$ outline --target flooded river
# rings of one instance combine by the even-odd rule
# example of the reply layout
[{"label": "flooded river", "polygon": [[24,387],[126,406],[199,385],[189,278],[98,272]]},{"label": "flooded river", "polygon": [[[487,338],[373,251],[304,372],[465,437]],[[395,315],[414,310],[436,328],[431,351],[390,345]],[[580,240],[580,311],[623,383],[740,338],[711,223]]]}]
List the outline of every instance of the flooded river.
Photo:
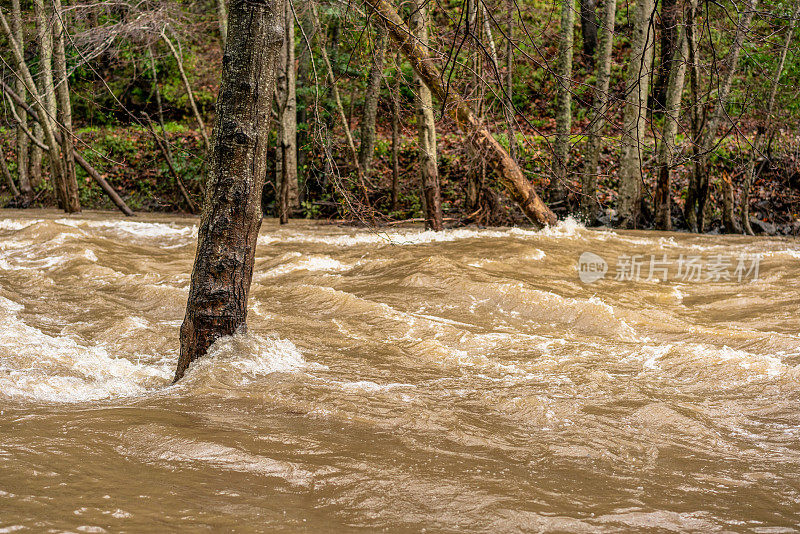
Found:
[{"label": "flooded river", "polygon": [[459,229],[436,234],[415,229],[375,231],[297,221],[282,229],[271,219],[262,226],[250,303],[249,332],[218,342],[177,387],[168,386],[174,371],[196,237],[195,220],[141,216],[131,220],[104,213],[69,217],[51,212],[0,212],[0,531],[145,532],[351,532],[722,531],[787,532],[800,528],[800,243],[790,238],[754,238],[589,230],[570,220],[542,232],[520,229]]}]

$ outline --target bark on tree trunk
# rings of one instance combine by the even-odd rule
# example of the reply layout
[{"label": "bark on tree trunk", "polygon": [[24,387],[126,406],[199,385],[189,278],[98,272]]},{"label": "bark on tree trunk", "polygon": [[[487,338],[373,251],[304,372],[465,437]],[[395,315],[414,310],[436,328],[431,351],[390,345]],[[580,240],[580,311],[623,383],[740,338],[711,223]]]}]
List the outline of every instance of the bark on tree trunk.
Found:
[{"label": "bark on tree trunk", "polygon": [[574,21],[574,0],[562,0],[560,33],[559,40],[558,59],[556,69],[557,84],[556,119],[556,130],[549,188],[549,199],[551,203],[563,203],[562,209],[568,212],[570,207],[567,205],[568,187],[567,183],[571,126],[571,93]]},{"label": "bark on tree trunk", "polygon": [[[294,23],[294,15],[290,4],[286,1],[285,8],[285,21],[286,33],[279,60],[279,66],[276,80],[278,99],[278,161],[280,165],[276,172],[278,180],[276,190],[280,193],[278,197],[279,217],[287,222],[294,208],[298,207],[299,186],[298,182],[297,147],[297,109],[296,86]],[[283,180],[284,176],[288,180],[286,186],[286,195],[282,194],[284,187]]]},{"label": "bark on tree trunk", "polygon": [[652,93],[653,110],[660,111],[665,110],[669,77],[672,70],[672,61],[675,55],[678,42],[680,13],[681,9],[678,0],[661,0],[661,11],[660,16],[661,22],[660,55],[659,65],[656,70],[656,79]]},{"label": "bark on tree trunk", "polygon": [[[426,227],[435,231],[442,231],[442,216],[440,185],[438,171],[437,139],[432,96],[430,90],[416,73],[414,78],[415,88],[415,104],[417,117],[418,131],[420,178],[423,195],[423,202],[426,213]],[[420,45],[424,47],[428,46],[427,10],[426,5],[418,0],[414,0],[411,22],[412,30],[416,36]]]},{"label": "bark on tree trunk", "polygon": [[384,59],[388,38],[388,32],[383,24],[377,21],[375,25],[376,29],[375,45],[372,65],[369,72],[365,93],[363,114],[361,124],[361,140],[359,150],[359,163],[363,172],[369,175],[373,157],[376,137],[376,124],[377,110],[383,76]]},{"label": "bark on tree trunk", "polygon": [[191,86],[186,74],[183,64],[182,55],[176,48],[164,31],[160,35],[167,45],[176,61],[181,78],[187,93],[188,99],[199,128],[207,152],[211,151],[211,145],[204,122],[197,106]]},{"label": "bark on tree trunk", "polygon": [[[24,202],[27,203],[31,201],[33,197],[33,191],[29,176],[29,144],[25,129],[27,126],[27,115],[20,106],[17,111],[21,121],[16,133],[17,145],[17,164],[19,188]],[[20,0],[12,0],[11,24],[13,33],[24,57],[24,34],[21,17]],[[16,81],[16,87],[17,91],[24,100],[28,96],[25,88],[25,84],[19,76]]]},{"label": "bark on tree trunk", "polygon": [[800,15],[800,2],[798,2],[787,29],[785,38],[774,77],[771,84],[765,118],[765,124],[758,128],[751,150],[750,156],[744,177],[741,202],[741,221],[743,231],[750,236],[754,234],[749,221],[749,201],[751,185],[756,175],[755,166],[756,157],[761,153],[763,148],[762,143],[764,135],[770,131],[772,119],[777,92],[796,24]]},{"label": "bark on tree trunk", "polygon": [[596,60],[597,70],[596,82],[594,88],[594,107],[596,116],[589,125],[587,152],[584,159],[584,165],[581,183],[582,188],[581,203],[581,211],[586,221],[591,225],[596,221],[598,212],[597,189],[597,181],[599,158],[603,140],[602,133],[604,127],[609,106],[609,89],[612,60],[613,42],[617,0],[604,0],[598,51],[598,56]]},{"label": "bark on tree trunk", "polygon": [[618,225],[624,228],[636,228],[640,221],[642,194],[642,152],[644,147],[648,92],[653,50],[653,37],[651,22],[654,6],[653,0],[637,0],[634,17],[631,58],[627,71],[626,92],[627,97],[623,120],[622,145],[620,160],[620,179],[618,209]]},{"label": "bark on tree trunk", "polygon": [[597,0],[580,0],[581,29],[583,41],[583,47],[582,45],[583,54],[590,64],[594,63],[596,49],[598,42],[598,25],[596,12],[597,6]]},{"label": "bark on tree trunk", "polygon": [[72,119],[72,110],[66,64],[65,41],[65,24],[63,18],[65,16],[62,7],[61,0],[53,0],[54,18],[53,22],[54,52],[54,60],[58,117],[61,129],[61,145],[64,162],[64,175],[67,197],[67,202],[70,207],[70,212],[80,211],[80,204],[74,154],[74,137]]},{"label": "bark on tree trunk", "polygon": [[175,382],[181,378],[192,361],[204,355],[215,340],[245,328],[248,298],[261,215],[260,197],[267,166],[269,123],[279,53],[284,37],[284,4],[282,0],[250,0],[233,2],[230,10],[228,39],[223,60],[222,80],[218,100],[209,178],[198,236],[198,244],[185,317],[181,330],[181,350],[175,377]]},{"label": "bark on tree trunk", "polygon": [[227,40],[228,22],[228,17],[226,4],[226,0],[217,0],[217,5],[218,19],[219,29],[222,45],[223,51],[225,48]]},{"label": "bark on tree trunk", "polygon": [[[688,44],[686,30],[680,29],[675,55],[670,61],[671,69],[666,87],[664,124],[661,143],[658,156],[658,176],[655,195],[655,227],[660,230],[671,230],[671,188],[670,171],[671,159],[675,150],[675,137],[679,124],[681,103],[688,60]],[[689,9],[689,14],[693,13],[697,0],[692,0],[692,5]],[[679,23],[677,17],[674,22]]]},{"label": "bark on tree trunk", "polygon": [[441,76],[427,50],[418,43],[388,0],[364,0],[383,19],[389,30],[391,39],[399,46],[402,53],[411,64],[414,70],[428,87],[436,98],[449,103],[448,111],[459,129],[467,135],[470,143],[476,152],[484,154],[497,179],[505,188],[510,198],[517,203],[524,214],[536,225],[545,226],[556,222],[556,217],[541,200],[516,163],[490,133],[486,127],[477,121],[467,102],[457,94],[447,94]]}]

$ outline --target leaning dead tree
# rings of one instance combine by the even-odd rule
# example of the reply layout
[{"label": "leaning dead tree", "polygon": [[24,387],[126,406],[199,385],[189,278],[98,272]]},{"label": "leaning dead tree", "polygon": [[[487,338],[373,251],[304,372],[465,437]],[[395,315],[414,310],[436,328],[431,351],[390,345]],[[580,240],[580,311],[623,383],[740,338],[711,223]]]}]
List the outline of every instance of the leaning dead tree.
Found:
[{"label": "leaning dead tree", "polygon": [[223,58],[222,77],[218,100],[210,167],[185,318],[180,333],[180,354],[174,381],[181,379],[192,361],[204,355],[214,341],[245,327],[247,311],[247,301],[251,283],[257,239],[261,223],[261,194],[267,167],[267,154],[271,105],[284,29],[284,0],[240,0],[231,3],[228,24],[228,37]]},{"label": "leaning dead tree", "polygon": [[491,133],[485,125],[478,121],[466,100],[458,94],[448,92],[443,84],[441,75],[425,47],[419,43],[397,12],[392,4],[386,0],[365,0],[366,4],[383,20],[390,32],[390,36],[410,63],[414,70],[438,99],[442,102],[448,102],[448,111],[460,130],[467,135],[468,140],[476,152],[485,155],[487,162],[512,200],[516,202],[526,216],[536,225],[543,226],[555,223],[556,217],[538,196],[533,186],[526,178],[518,165]]}]

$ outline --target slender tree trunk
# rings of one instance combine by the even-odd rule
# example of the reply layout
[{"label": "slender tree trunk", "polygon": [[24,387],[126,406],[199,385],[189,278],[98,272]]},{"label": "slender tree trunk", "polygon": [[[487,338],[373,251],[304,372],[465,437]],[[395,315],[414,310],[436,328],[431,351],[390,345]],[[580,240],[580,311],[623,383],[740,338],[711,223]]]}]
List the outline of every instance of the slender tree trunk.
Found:
[{"label": "slender tree trunk", "polygon": [[[31,201],[33,197],[33,191],[29,176],[29,144],[25,129],[27,126],[27,115],[21,107],[17,110],[21,121],[16,131],[17,147],[17,163],[19,187],[24,202],[27,203]],[[21,17],[20,0],[12,0],[11,24],[13,33],[24,57],[24,34]],[[15,85],[18,93],[24,100],[27,96],[24,82],[18,77]]]},{"label": "slender tree trunk", "polygon": [[319,18],[316,10],[316,6],[312,4],[311,9],[311,14],[316,32],[315,33],[320,36],[320,53],[324,62],[328,79],[344,131],[353,163],[356,171],[358,183],[364,195],[367,206],[369,206],[369,195],[359,161],[358,155],[349,125],[337,86],[335,77],[326,48],[326,44],[322,36]]},{"label": "slender tree trunk", "polygon": [[219,30],[223,49],[224,51],[227,39],[228,25],[228,17],[226,4],[226,0],[216,0],[217,6],[218,18]]},{"label": "slender tree trunk", "polygon": [[276,190],[280,193],[284,190],[283,177],[287,178],[286,195],[280,194],[278,198],[279,214],[280,219],[287,222],[293,209],[298,206],[299,189],[298,184],[297,145],[297,109],[296,86],[294,23],[294,17],[290,4],[286,1],[285,8],[285,15],[286,33],[279,60],[279,70],[277,76],[278,112],[278,160],[280,167],[276,171],[278,182]]},{"label": "slender tree trunk", "polygon": [[[415,104],[417,116],[419,152],[420,176],[423,195],[423,201],[426,212],[426,227],[435,231],[442,231],[442,215],[440,185],[438,171],[437,139],[432,97],[431,92],[419,75],[415,74],[414,80],[415,86]],[[428,47],[428,26],[426,5],[423,1],[415,0],[411,20],[412,29],[422,47]]]},{"label": "slender tree trunk", "polygon": [[61,126],[61,145],[64,162],[64,176],[67,199],[67,203],[70,207],[67,212],[81,211],[76,171],[76,165],[74,155],[74,133],[72,121],[72,111],[69,85],[66,66],[64,13],[62,7],[61,0],[53,0],[54,18],[53,24],[54,50],[54,62],[56,81],[57,108],[58,112],[57,116]]},{"label": "slender tree trunk", "polygon": [[197,106],[191,86],[186,74],[183,64],[182,55],[176,48],[164,31],[160,35],[167,45],[176,61],[181,78],[188,97],[189,102],[196,120],[207,151],[211,152],[211,145],[204,122]]},{"label": "slender tree trunk", "polygon": [[653,34],[650,22],[654,8],[654,0],[637,0],[635,9],[631,56],[627,71],[626,91],[627,97],[623,120],[622,147],[620,159],[620,180],[618,209],[619,225],[624,228],[636,228],[639,224],[642,196],[642,151],[644,147],[648,92],[653,50]]},{"label": "slender tree trunk", "polygon": [[[41,126],[48,149],[54,180],[54,184],[60,202],[64,202],[66,194],[63,188],[63,162],[60,156],[58,143],[55,138],[52,117],[55,117],[55,110],[49,110],[44,98],[36,85],[26,64],[19,44],[14,37],[2,10],[0,10],[0,21],[6,34],[17,69],[17,73],[23,80],[38,110],[38,119]],[[37,19],[37,26],[43,26],[47,29],[46,17],[42,0],[36,0]],[[42,48],[52,50],[47,43],[47,36],[52,34],[48,31],[42,31],[40,36],[45,44]],[[11,95],[11,89],[3,83],[3,88]],[[41,58],[42,63],[49,62],[49,57]],[[49,70],[48,66],[43,64],[41,68],[45,71]],[[52,90],[52,76],[49,83]],[[24,104],[24,100],[17,103]],[[47,86],[47,81],[42,85]],[[67,205],[63,204],[65,210]],[[43,51],[42,55],[47,53]]]},{"label": "slender tree trunk", "polygon": [[0,169],[9,187],[9,189],[13,197],[19,197],[20,193],[15,184],[12,176],[8,167],[4,154],[0,150]]},{"label": "slender tree trunk", "polygon": [[400,132],[400,82],[402,77],[401,62],[401,57],[398,53],[396,60],[396,66],[392,90],[392,98],[391,102],[392,108],[392,182],[391,199],[392,211],[397,210],[398,206],[400,169],[399,164]]},{"label": "slender tree trunk", "polygon": [[[757,0],[746,0],[746,4],[738,24],[734,40],[725,62],[726,71],[721,78],[713,114],[700,137],[699,154],[696,160],[693,179],[697,190],[696,200],[690,206],[687,199],[687,210],[694,210],[696,226],[691,230],[704,231],[705,211],[708,197],[709,179],[709,165],[710,153],[717,141],[716,137],[719,126],[726,118],[726,107],[738,63],[738,59],[756,7]],[[736,231],[736,224],[732,217],[723,221],[728,232]],[[723,188],[728,186],[723,183]]]},{"label": "slender tree trunk", "polygon": [[691,104],[690,111],[691,138],[692,144],[692,157],[694,170],[689,178],[684,209],[684,218],[690,231],[697,231],[697,220],[695,206],[698,198],[697,169],[699,162],[698,155],[700,151],[700,132],[704,119],[700,104],[700,90],[699,86],[700,80],[698,40],[696,19],[698,15],[698,7],[694,5],[686,26],[689,55],[690,91]]},{"label": "slender tree trunk", "polygon": [[[52,66],[54,46],[49,14],[44,0],[34,0],[34,6],[39,44],[39,69],[40,85],[39,92],[44,99],[46,114],[40,118],[47,123],[52,132],[57,130],[56,119],[58,114]],[[59,149],[50,152],[51,159],[50,164],[53,180],[53,184],[59,207],[68,213],[79,212],[80,208],[76,190],[73,198],[68,187],[65,167],[63,161],[53,161],[53,157],[60,159]]]},{"label": "slender tree trunk", "polygon": [[230,11],[228,40],[225,50],[221,85],[217,105],[212,163],[198,236],[198,243],[185,316],[180,335],[181,349],[175,377],[176,382],[182,377],[191,362],[205,354],[212,343],[219,338],[246,328],[247,301],[251,282],[258,234],[261,223],[261,192],[266,171],[270,112],[280,49],[284,38],[284,3],[280,0],[249,0],[232,2]]},{"label": "slender tree trunk", "polygon": [[555,216],[540,199],[532,185],[525,177],[517,164],[483,124],[477,121],[467,101],[455,92],[448,94],[442,82],[441,74],[428,54],[428,50],[417,42],[392,5],[388,0],[364,0],[381,17],[388,28],[392,39],[399,47],[402,53],[411,64],[414,70],[431,91],[434,96],[440,100],[449,102],[448,111],[459,129],[467,135],[468,140],[476,152],[484,154],[487,162],[494,172],[496,178],[505,188],[509,196],[535,225],[543,226],[553,224],[556,220]]},{"label": "slender tree trunk", "polygon": [[668,80],[672,70],[671,63],[674,57],[678,42],[680,13],[681,9],[680,0],[661,0],[661,10],[660,14],[661,24],[660,49],[660,60],[655,72],[656,78],[652,93],[653,110],[660,111],[665,110],[668,87]]},{"label": "slender tree trunk", "polygon": [[583,41],[583,47],[582,45],[583,54],[590,64],[594,63],[596,49],[598,42],[598,26],[596,10],[597,8],[597,0],[580,0],[581,29]]},{"label": "slender tree trunk", "polygon": [[755,167],[756,158],[763,150],[763,136],[770,131],[777,92],[787,56],[792,40],[795,27],[800,16],[800,1],[795,5],[795,10],[790,20],[774,77],[772,81],[767,106],[764,124],[758,128],[751,150],[749,161],[745,172],[741,198],[741,222],[744,232],[749,235],[754,235],[749,220],[749,202],[751,185],[756,176]]},{"label": "slender tree trunk", "polygon": [[[679,124],[681,103],[688,60],[688,42],[685,30],[680,29],[675,55],[670,61],[671,69],[666,87],[664,124],[661,143],[658,156],[658,178],[655,195],[655,227],[660,230],[671,230],[671,188],[670,171],[671,159],[675,151],[675,137]],[[689,14],[693,13],[697,0],[692,0],[692,5],[689,9]]]},{"label": "slender tree trunk", "polygon": [[581,209],[583,216],[588,223],[592,224],[596,221],[598,209],[597,192],[597,181],[599,158],[603,139],[602,134],[609,106],[609,89],[612,60],[613,42],[617,0],[604,0],[596,63],[597,69],[596,82],[594,88],[594,106],[596,115],[590,124],[588,130],[588,142],[587,151],[584,158],[584,165],[581,183],[582,188],[581,203]]},{"label": "slender tree trunk", "polygon": [[558,60],[556,68],[557,84],[556,117],[556,130],[549,188],[550,201],[564,204],[563,208],[568,212],[570,207],[567,205],[568,187],[567,183],[572,115],[571,114],[571,94],[573,47],[574,19],[575,12],[574,0],[562,0],[560,33],[559,40]]},{"label": "slender tree trunk", "polygon": [[514,125],[515,117],[515,113],[513,101],[513,70],[515,18],[515,0],[506,0],[506,7],[508,12],[507,29],[505,97],[504,113],[509,143],[509,154],[514,161],[518,162],[518,145]]},{"label": "slender tree trunk", "polygon": [[383,76],[384,59],[388,38],[388,32],[385,27],[380,21],[376,21],[376,34],[373,61],[369,71],[365,93],[363,114],[361,124],[361,141],[359,149],[359,163],[364,173],[369,174],[374,152],[376,136],[376,124],[377,110]]}]

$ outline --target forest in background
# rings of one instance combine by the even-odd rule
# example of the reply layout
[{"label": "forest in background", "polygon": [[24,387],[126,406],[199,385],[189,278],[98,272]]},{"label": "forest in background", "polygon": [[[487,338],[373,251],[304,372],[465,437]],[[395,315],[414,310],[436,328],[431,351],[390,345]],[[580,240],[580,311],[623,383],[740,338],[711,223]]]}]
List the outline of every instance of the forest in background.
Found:
[{"label": "forest in background", "polygon": [[[262,204],[267,216],[343,219],[377,225],[415,219],[435,229],[472,223],[487,225],[523,223],[525,216],[497,165],[514,165],[558,216],[573,215],[588,222],[635,228],[798,234],[800,191],[797,85],[800,62],[794,41],[799,6],[787,1],[701,2],[697,0],[578,1],[559,4],[537,0],[455,2],[300,3],[287,5],[285,20],[295,31],[286,33],[273,106],[273,130]],[[13,0],[2,8],[2,185],[0,203],[8,207],[115,208],[142,211],[200,212],[226,28],[226,2],[122,1]],[[403,54],[396,36],[373,13],[383,5],[396,11],[439,76],[426,83]],[[499,163],[488,154],[494,141],[511,160]],[[459,119],[460,102],[469,107],[472,124]],[[476,142],[476,131],[486,131],[491,138]]]}]

